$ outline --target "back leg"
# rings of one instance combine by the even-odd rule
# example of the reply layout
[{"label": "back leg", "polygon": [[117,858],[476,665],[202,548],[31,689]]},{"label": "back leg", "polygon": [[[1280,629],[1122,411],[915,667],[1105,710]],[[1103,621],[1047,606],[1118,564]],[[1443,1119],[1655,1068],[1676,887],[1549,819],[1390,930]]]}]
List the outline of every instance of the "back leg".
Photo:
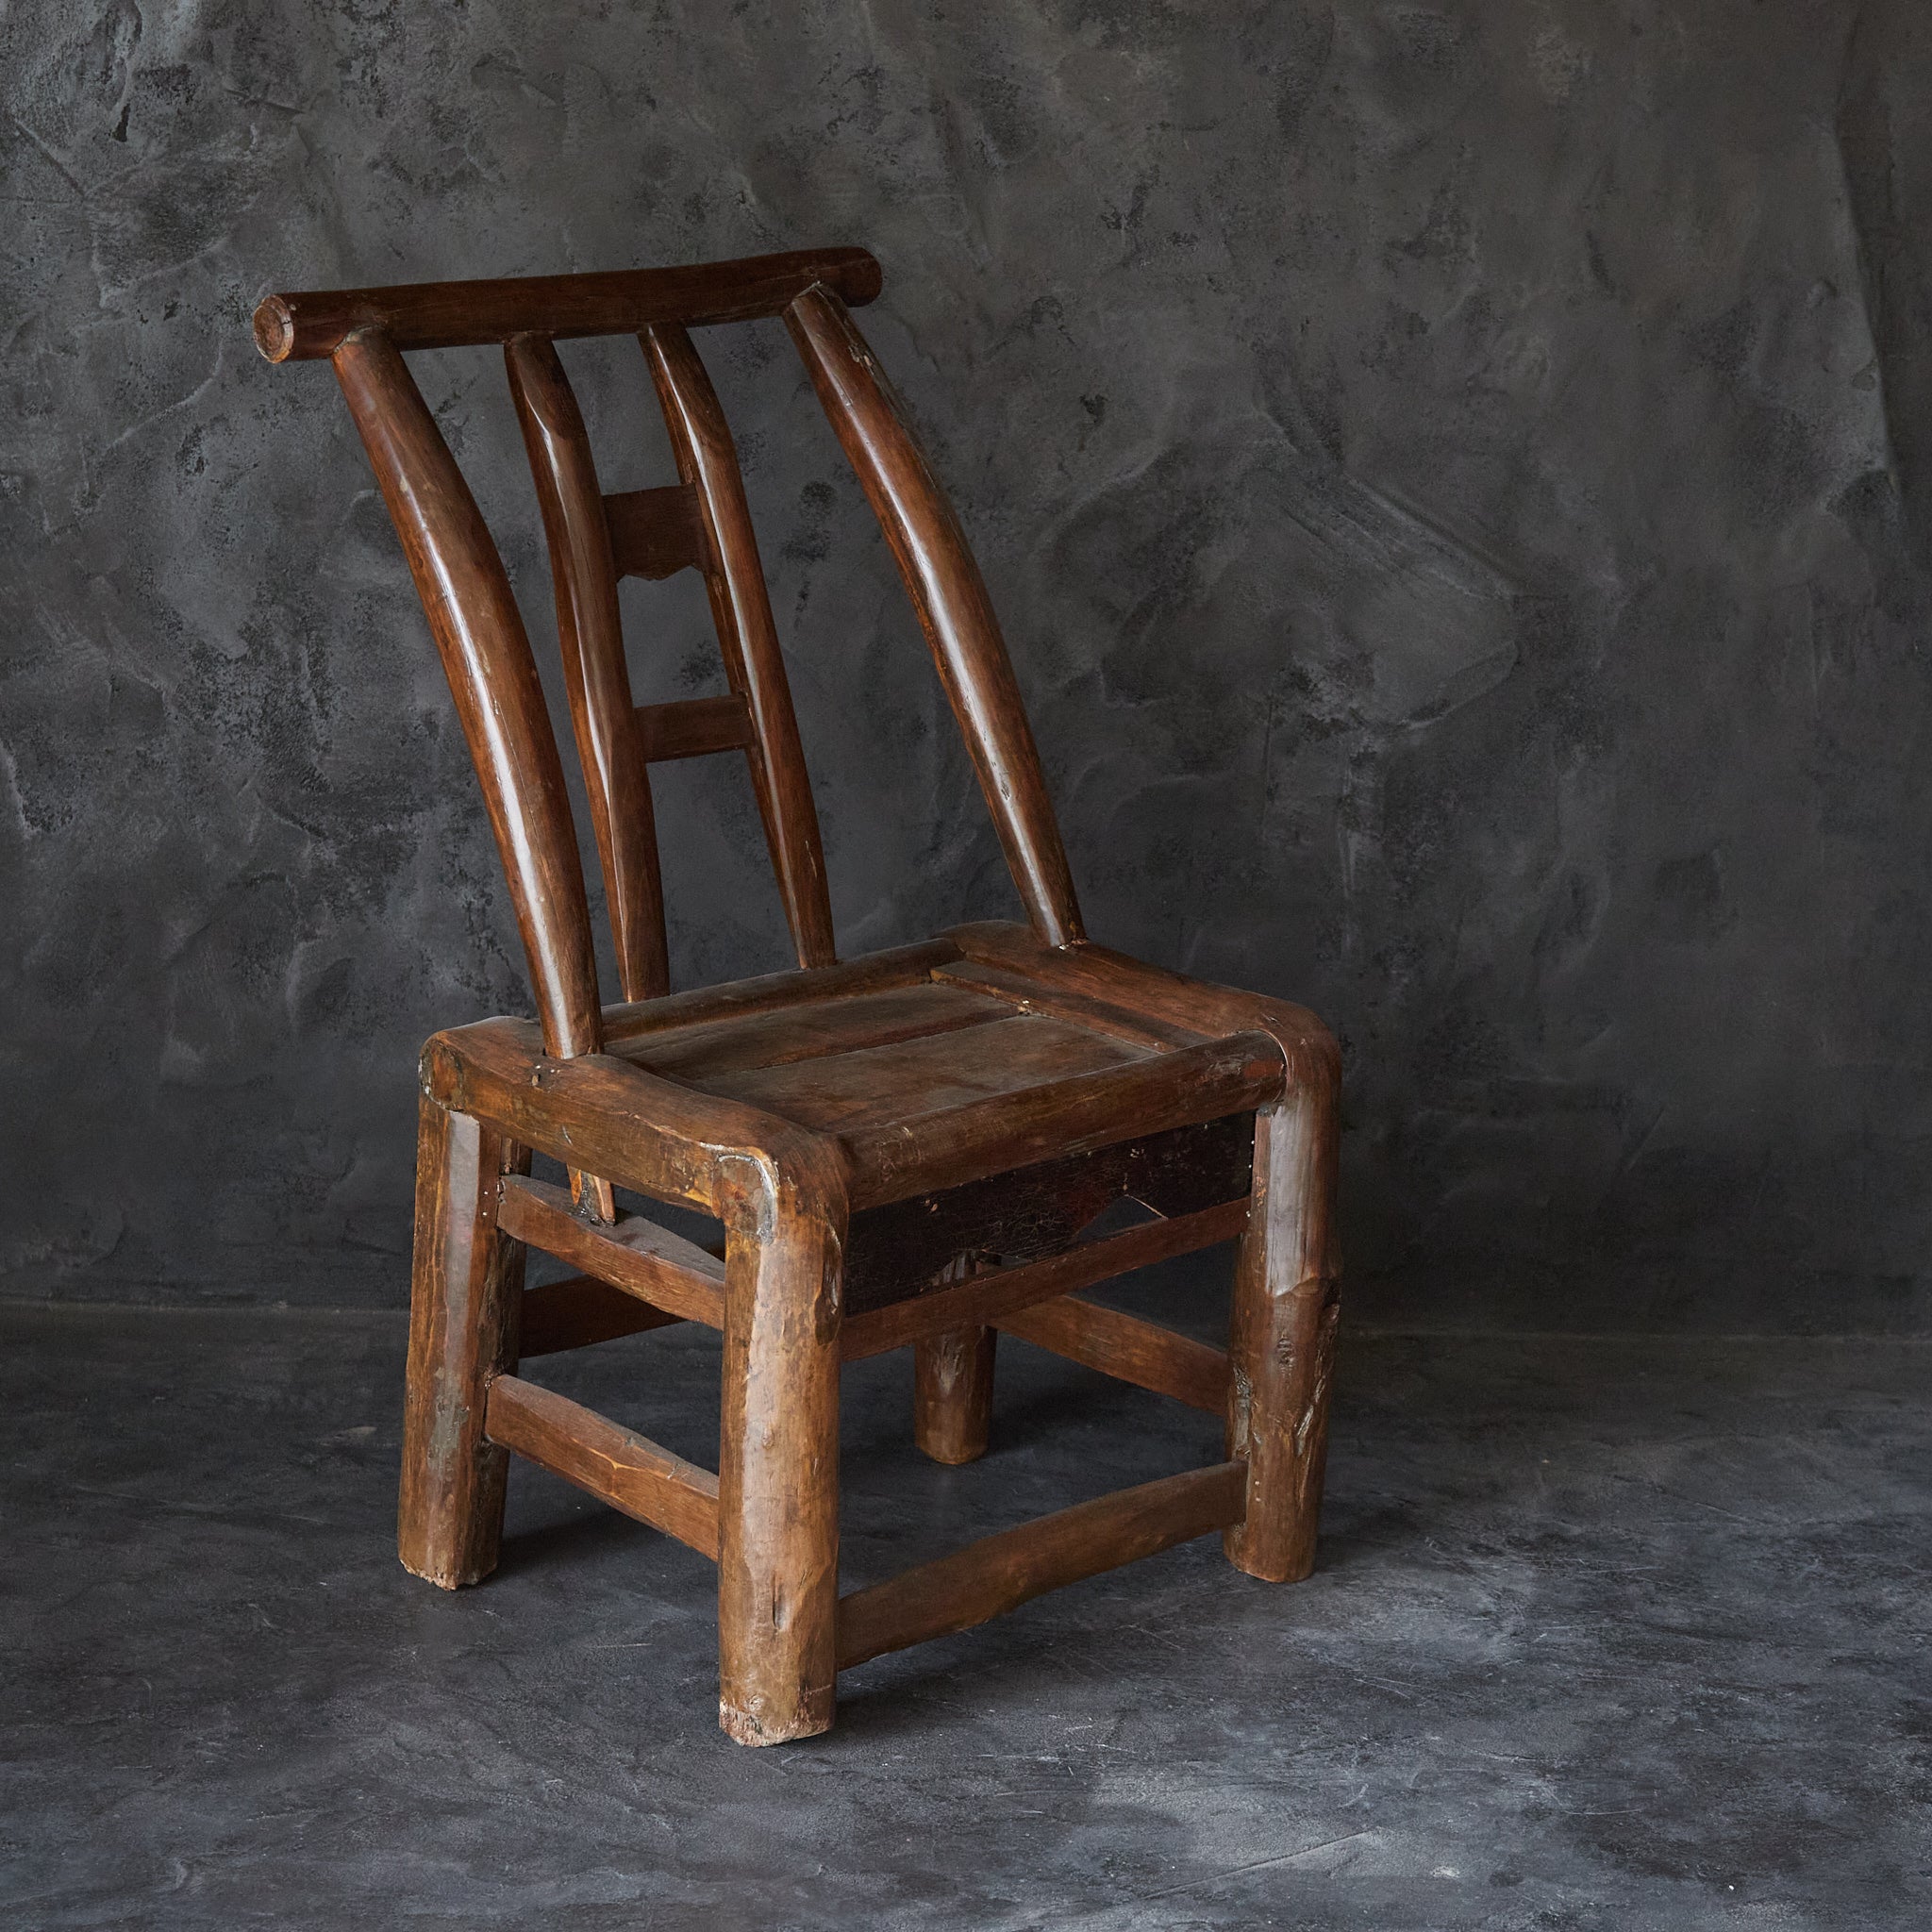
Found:
[{"label": "back leg", "polygon": [[1338,1149],[1338,1106],[1332,1080],[1320,1079],[1299,1086],[1277,1106],[1257,1113],[1252,1213],[1237,1257],[1230,1343],[1231,1380],[1226,1441],[1228,1457],[1248,1462],[1246,1518],[1223,1533],[1225,1552],[1236,1567],[1265,1581],[1297,1581],[1311,1573],[1324,1477],[1328,1402],[1339,1318],[1332,1239]]},{"label": "back leg", "polygon": [[942,1332],[915,1341],[914,1436],[917,1446],[933,1460],[949,1465],[965,1464],[984,1455],[988,1445],[997,1333],[992,1327],[974,1324]]},{"label": "back leg", "polygon": [[489,1382],[515,1367],[525,1249],[497,1231],[498,1190],[503,1174],[528,1171],[529,1152],[470,1117],[449,1111],[425,1095],[421,1101],[412,1290],[398,1532],[400,1560],[412,1573],[449,1590],[479,1580],[496,1566],[504,1514],[508,1453],[484,1439],[484,1414]]}]

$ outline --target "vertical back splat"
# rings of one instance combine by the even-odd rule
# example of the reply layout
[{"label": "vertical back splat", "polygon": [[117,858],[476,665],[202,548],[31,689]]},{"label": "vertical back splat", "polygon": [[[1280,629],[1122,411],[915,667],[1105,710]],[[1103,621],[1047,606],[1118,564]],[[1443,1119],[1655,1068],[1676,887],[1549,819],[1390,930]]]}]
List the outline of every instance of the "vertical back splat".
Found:
[{"label": "vertical back splat", "polygon": [[559,637],[575,734],[590,800],[623,996],[630,1002],[659,996],[669,989],[662,889],[648,768],[625,657],[610,527],[585,425],[573,390],[551,341],[525,336],[506,343],[506,361],[548,540]]},{"label": "vertical back splat", "polygon": [[712,384],[684,327],[661,322],[641,332],[641,340],[661,404],[681,479],[698,497],[708,551],[704,575],[730,685],[748,706],[753,736],[746,752],[774,871],[801,967],[834,964],[836,954],[818,821],[735,447]]}]

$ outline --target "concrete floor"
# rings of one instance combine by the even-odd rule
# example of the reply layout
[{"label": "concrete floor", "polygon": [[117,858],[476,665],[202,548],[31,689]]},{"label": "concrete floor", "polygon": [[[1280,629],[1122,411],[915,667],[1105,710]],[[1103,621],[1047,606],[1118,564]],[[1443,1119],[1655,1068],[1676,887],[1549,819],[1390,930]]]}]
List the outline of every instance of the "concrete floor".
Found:
[{"label": "concrete floor", "polygon": [[[445,1596],[404,1575],[390,1552],[402,1326],[393,1316],[0,1311],[6,1470],[2,1924],[9,1927],[1030,1928],[1418,1927],[1907,1927],[1932,1924],[1931,1424],[1924,1344],[1351,1336],[1344,1345],[1321,1572],[1298,1589],[1269,1589],[1233,1574],[1210,1539],[1035,1603],[996,1624],[849,1673],[830,1737],[765,1753],[733,1747],[714,1727],[711,1572],[701,1558],[525,1468],[514,1479],[507,1562],[480,1590]],[[962,1472],[926,1466],[908,1446],[908,1366],[891,1357],[847,1374],[847,1582],[871,1580],[991,1527],[1216,1455],[1211,1423],[1008,1342],[993,1455]],[[544,1376],[705,1460],[715,1412],[711,1340],[677,1329],[544,1365]]]}]

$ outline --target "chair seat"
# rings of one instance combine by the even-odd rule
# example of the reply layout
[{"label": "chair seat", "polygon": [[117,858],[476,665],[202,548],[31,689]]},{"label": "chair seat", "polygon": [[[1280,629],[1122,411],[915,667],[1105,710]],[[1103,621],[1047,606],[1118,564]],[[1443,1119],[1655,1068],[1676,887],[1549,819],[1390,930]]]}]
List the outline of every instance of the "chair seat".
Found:
[{"label": "chair seat", "polygon": [[931,983],[835,999],[793,1016],[759,1016],[690,1029],[704,1038],[646,1039],[624,1058],[701,1091],[738,1099],[810,1130],[836,1135],[936,1112],[1148,1058],[1152,1052],[1064,1020],[1020,1012],[1008,1001]]},{"label": "chair seat", "polygon": [[865,958],[605,1008],[606,1051],[562,1062],[547,1058],[534,1023],[493,1020],[438,1035],[425,1054],[436,1095],[500,1121],[544,1153],[645,1193],[712,1207],[703,1174],[721,1147],[779,1157],[806,1142],[828,1147],[848,1174],[854,1209],[878,1208],[1249,1111],[1280,1094],[1305,1014],[1301,1010],[1164,974],[1092,946],[1075,956],[1038,946],[1024,928],[992,924]]}]

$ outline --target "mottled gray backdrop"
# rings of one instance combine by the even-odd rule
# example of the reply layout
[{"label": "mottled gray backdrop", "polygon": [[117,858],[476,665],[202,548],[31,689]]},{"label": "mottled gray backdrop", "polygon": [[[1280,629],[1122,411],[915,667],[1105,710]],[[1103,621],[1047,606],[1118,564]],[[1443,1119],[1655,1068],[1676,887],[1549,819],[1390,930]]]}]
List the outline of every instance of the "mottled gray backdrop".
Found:
[{"label": "mottled gray backdrop", "polygon": [[[1094,935],[1172,965],[1308,1000],[1348,1050],[1347,1238],[1358,1312],[1442,1324],[1928,1327],[1932,789],[1926,785],[1932,493],[1932,48],[1913,0],[1522,0],[1194,6],[1142,0],[516,6],[19,0],[1,8],[0,844],[6,1128],[0,1258],[11,1294],[388,1303],[405,1292],[415,1047],[431,1028],[526,1002],[497,866],[425,627],[326,368],[260,363],[246,321],[270,288],[642,265],[863,241],[886,264],[887,294],[862,320],[920,419],[982,556],[1038,725]],[[702,339],[740,433],[824,816],[842,948],[874,947],[1015,903],[888,559],[778,327]],[[743,774],[715,760],[660,776],[678,983],[785,963]],[[418,371],[498,530],[541,655],[555,629],[498,358],[423,356]],[[611,489],[670,478],[632,344],[572,350]],[[716,656],[692,583],[625,587],[641,696],[716,688]]]}]

